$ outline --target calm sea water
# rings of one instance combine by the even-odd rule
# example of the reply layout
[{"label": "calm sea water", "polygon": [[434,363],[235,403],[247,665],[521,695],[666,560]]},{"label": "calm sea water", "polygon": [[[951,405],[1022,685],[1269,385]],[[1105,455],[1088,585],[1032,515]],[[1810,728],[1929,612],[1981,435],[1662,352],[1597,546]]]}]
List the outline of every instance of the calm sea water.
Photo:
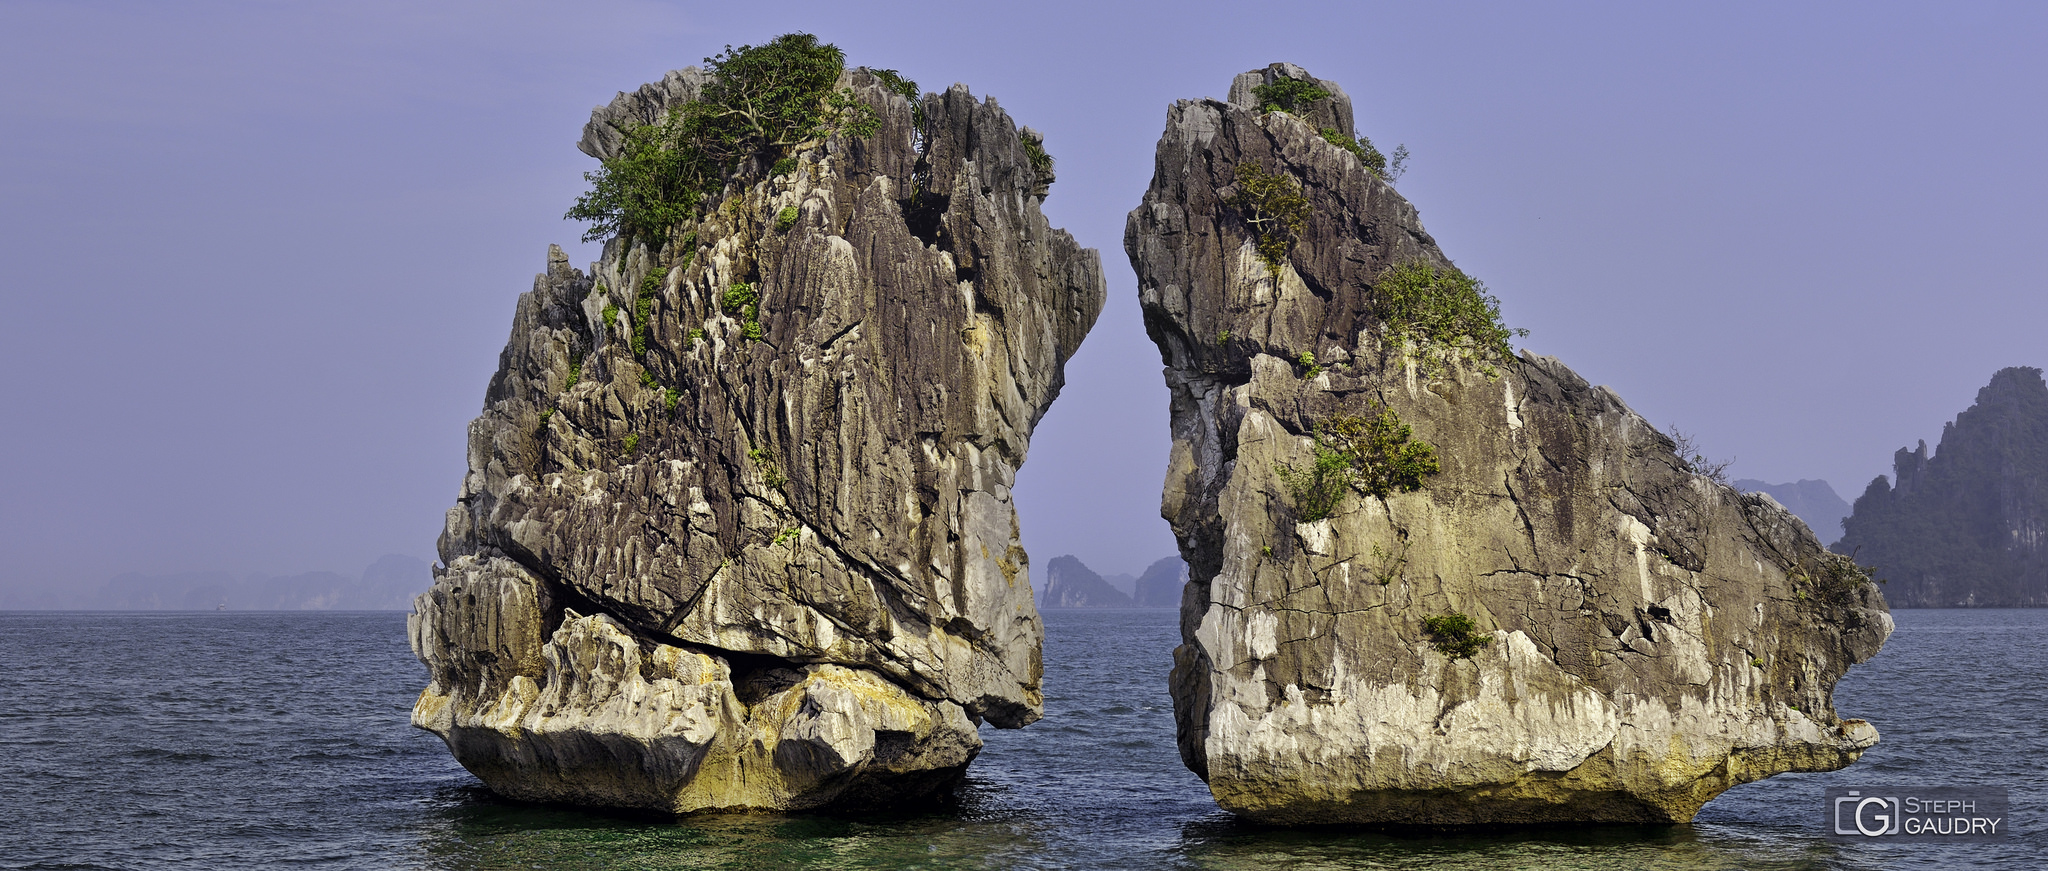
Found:
[{"label": "calm sea water", "polygon": [[[1572,869],[2036,868],[2048,865],[2048,611],[1903,611],[1887,649],[1840,684],[1838,709],[1876,722],[1885,739],[1848,772],[1783,776],[1733,790],[1710,804],[1690,827],[1594,827],[1542,833],[1401,837],[1350,831],[1284,831],[1247,826],[1220,812],[1176,757],[1165,679],[1176,634],[1170,611],[1048,612],[1045,721],[1020,731],[985,730],[987,745],[955,805],[919,813],[880,816],[691,818],[678,821],[515,805],[496,800],[405,718],[424,675],[406,648],[401,614],[0,614],[0,869],[196,868],[647,869],[805,868]],[[1822,788],[1861,780],[1917,785],[1998,785],[2011,789],[2013,839],[1965,848],[1836,846],[1820,839]]]}]

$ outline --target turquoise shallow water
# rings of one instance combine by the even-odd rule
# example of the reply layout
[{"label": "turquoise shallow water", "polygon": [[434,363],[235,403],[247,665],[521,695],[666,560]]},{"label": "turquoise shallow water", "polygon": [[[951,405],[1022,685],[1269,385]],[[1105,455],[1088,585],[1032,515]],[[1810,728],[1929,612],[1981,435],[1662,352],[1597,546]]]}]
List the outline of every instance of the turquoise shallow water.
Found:
[{"label": "turquoise shallow water", "polygon": [[[424,672],[405,648],[402,614],[0,614],[0,869],[194,868],[645,869],[809,868],[1570,869],[2038,868],[2048,866],[2048,611],[1902,611],[1886,652],[1852,672],[1837,691],[1838,710],[1876,722],[1885,740],[1845,773],[1783,776],[1732,790],[1709,805],[1694,824],[1407,838],[1352,831],[1283,831],[1247,826],[1220,812],[1175,755],[1165,677],[1177,631],[1165,610],[1047,613],[1046,720],[1021,731],[983,731],[988,745],[954,804],[907,814],[659,820],[498,802],[451,760],[436,739],[405,724]],[[1999,785],[2011,790],[2014,837],[2001,844],[1960,847],[1833,845],[1821,840],[1822,788],[1861,781],[1929,785]]]}]

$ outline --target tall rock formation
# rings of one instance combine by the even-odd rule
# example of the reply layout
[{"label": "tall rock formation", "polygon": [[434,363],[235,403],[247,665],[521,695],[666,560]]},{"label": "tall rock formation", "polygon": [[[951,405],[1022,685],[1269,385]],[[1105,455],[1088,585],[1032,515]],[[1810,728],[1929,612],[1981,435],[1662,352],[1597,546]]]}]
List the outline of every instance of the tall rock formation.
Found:
[{"label": "tall rock formation", "polygon": [[1040,599],[1043,608],[1127,608],[1132,606],[1131,598],[1111,584],[1071,554],[1053,558],[1048,564],[1046,588]]},{"label": "tall rock formation", "polygon": [[1930,457],[1924,440],[1915,450],[1900,449],[1894,457],[1895,484],[1879,475],[1857,500],[1836,549],[1876,568],[1891,604],[1901,607],[2048,607],[2048,385],[2037,367],[2013,367],[2000,370],[1978,393],[1975,404],[1945,426],[1936,453]]},{"label": "tall rock formation", "polygon": [[[1839,718],[1830,695],[1839,676],[1879,650],[1892,625],[1877,589],[1783,509],[1694,473],[1660,434],[1614,395],[1546,356],[1489,358],[1472,342],[1432,348],[1388,341],[1386,270],[1394,266],[1451,267],[1409,203],[1367,165],[1343,90],[1288,64],[1240,75],[1226,100],[1181,101],[1170,107],[1152,182],[1125,233],[1147,327],[1165,362],[1174,439],[1162,506],[1191,569],[1172,681],[1181,753],[1226,810],[1270,823],[1466,824],[1685,821],[1721,790],[1779,772],[1839,769],[1878,739],[1869,723]],[[1416,490],[1344,491],[1323,520],[1280,468],[1323,469],[1317,426],[1391,411],[1434,449],[1440,469]],[[1260,213],[1248,185],[1284,173],[1298,184],[1308,212],[1270,269],[1257,245],[1288,207]],[[1259,112],[1254,88],[1287,80],[1298,101],[1293,112]]]},{"label": "tall rock formation", "polygon": [[[493,790],[514,798],[683,812],[706,809],[795,809],[920,797],[954,782],[979,750],[978,723],[1018,728],[1040,717],[1041,631],[1009,491],[1034,427],[1063,385],[1063,367],[1095,320],[1105,293],[1098,256],[1048,224],[1040,209],[1050,168],[994,100],[976,101],[963,86],[909,100],[899,82],[856,68],[837,82],[879,116],[873,135],[837,134],[792,146],[785,162],[743,161],[724,190],[654,248],[613,239],[586,273],[557,250],[517,307],[510,339],[469,436],[469,471],[439,543],[443,567],[410,622],[411,641],[431,677],[412,714]],[[684,69],[596,110],[580,146],[595,158],[617,156],[627,132],[702,94],[707,74]]]}]

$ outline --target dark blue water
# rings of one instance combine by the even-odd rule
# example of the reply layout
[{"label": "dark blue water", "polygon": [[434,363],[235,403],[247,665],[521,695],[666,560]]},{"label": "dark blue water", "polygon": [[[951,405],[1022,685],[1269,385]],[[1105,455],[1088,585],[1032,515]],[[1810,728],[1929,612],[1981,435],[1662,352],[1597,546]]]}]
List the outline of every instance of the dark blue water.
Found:
[{"label": "dark blue water", "polygon": [[[196,868],[659,869],[761,868],[1608,869],[2038,868],[2048,865],[2048,651],[2048,611],[1902,611],[1888,648],[1839,686],[1838,709],[1876,722],[1885,739],[1848,772],[1782,776],[1727,792],[1688,826],[1425,837],[1251,828],[1220,812],[1175,756],[1165,678],[1176,633],[1170,611],[1048,612],[1046,720],[1022,731],[984,731],[988,743],[956,805],[909,815],[697,818],[674,821],[514,805],[495,800],[450,759],[436,739],[405,724],[424,674],[405,647],[402,614],[0,614],[0,869]],[[2002,844],[1959,847],[1833,845],[1821,840],[1821,789],[1862,779],[1913,785],[1997,785],[2011,789],[2014,837]]]}]

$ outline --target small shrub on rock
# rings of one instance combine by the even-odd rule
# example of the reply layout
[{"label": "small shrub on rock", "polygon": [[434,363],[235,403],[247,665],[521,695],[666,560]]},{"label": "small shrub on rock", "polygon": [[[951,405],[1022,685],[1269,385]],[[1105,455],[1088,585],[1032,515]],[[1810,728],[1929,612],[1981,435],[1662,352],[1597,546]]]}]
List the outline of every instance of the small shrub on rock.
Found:
[{"label": "small shrub on rock", "polygon": [[742,334],[745,338],[757,340],[762,339],[762,330],[759,318],[760,311],[758,290],[750,283],[742,282],[733,282],[721,299],[723,310],[741,321]]},{"label": "small shrub on rock", "polygon": [[1529,335],[1527,330],[1506,328],[1501,320],[1499,301],[1487,292],[1483,283],[1453,267],[1440,267],[1419,262],[1390,266],[1379,275],[1372,286],[1371,311],[1385,326],[1389,339],[1398,344],[1413,340],[1427,360],[1445,362],[1457,359],[1477,360],[1490,375],[1493,363],[1513,358],[1509,338]]},{"label": "small shrub on rock", "polygon": [[1257,86],[1252,89],[1254,99],[1259,105],[1261,112],[1283,112],[1295,114],[1316,102],[1331,97],[1330,92],[1306,81],[1287,78],[1281,78],[1269,84]]},{"label": "small shrub on rock", "polygon": [[1234,170],[1236,191],[1224,202],[1235,210],[1255,235],[1258,252],[1276,278],[1294,241],[1305,227],[1311,211],[1299,181],[1285,172],[1270,172],[1257,163],[1239,163]]},{"label": "small shrub on rock", "polygon": [[1348,415],[1329,418],[1317,425],[1312,461],[1305,469],[1282,463],[1275,470],[1294,498],[1298,521],[1311,523],[1332,516],[1351,487],[1380,499],[1393,493],[1419,491],[1427,478],[1441,471],[1433,445],[1412,438],[1412,430],[1391,409],[1383,408],[1371,416]]},{"label": "small shrub on rock", "polygon": [[592,188],[579,198],[564,218],[588,222],[585,242],[620,236],[658,244],[675,225],[696,213],[703,201],[721,195],[728,176],[753,160],[780,155],[771,172],[790,156],[781,153],[806,141],[840,133],[868,137],[879,129],[879,116],[849,90],[830,91],[844,67],[843,51],[808,34],[791,32],[760,46],[731,47],[704,62],[710,77],[699,97],[669,111],[660,121],[625,130],[621,151],[584,176]]},{"label": "small shrub on rock", "polygon": [[1453,659],[1470,658],[1491,643],[1492,639],[1480,633],[1472,618],[1462,613],[1453,613],[1424,617],[1423,625],[1430,636],[1431,647]]}]

